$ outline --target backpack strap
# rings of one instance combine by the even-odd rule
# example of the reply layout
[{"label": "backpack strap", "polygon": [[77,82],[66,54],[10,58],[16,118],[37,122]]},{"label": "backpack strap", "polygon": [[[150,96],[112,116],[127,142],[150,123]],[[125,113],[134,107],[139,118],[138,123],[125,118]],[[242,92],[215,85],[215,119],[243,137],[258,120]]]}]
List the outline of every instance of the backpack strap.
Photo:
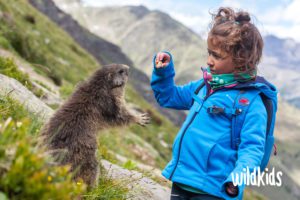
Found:
[{"label": "backpack strap", "polygon": [[194,93],[197,95],[202,88],[204,87],[205,83],[205,81],[203,81],[197,88]]},{"label": "backpack strap", "polygon": [[266,136],[265,149],[265,153],[263,158],[261,162],[261,166],[260,166],[263,171],[268,164],[272,152],[274,146],[274,154],[276,157],[277,153],[277,148],[275,142],[274,144],[275,139],[273,135],[275,123],[276,115],[276,105],[273,101],[263,94],[261,93],[260,95],[261,97],[267,112],[267,123]]},{"label": "backpack strap", "polygon": [[231,148],[237,150],[240,143],[241,142],[240,135],[247,111],[248,111],[249,105],[260,93],[260,91],[256,89],[248,89],[248,88],[245,90],[241,89],[236,97],[233,108],[240,111],[241,112],[237,115],[233,115],[232,118],[232,127],[231,142]]},{"label": "backpack strap", "polygon": [[205,86],[205,82],[204,81],[200,83],[202,84],[200,84],[192,95],[193,99],[192,100],[192,104],[190,105],[193,105],[195,99],[197,101],[200,102],[202,102],[200,100],[198,101],[199,97],[197,95],[201,89]]},{"label": "backpack strap", "polygon": [[234,108],[241,109],[242,111],[240,115],[233,115],[232,120],[232,124],[231,145],[233,149],[237,150],[241,141],[240,136],[241,131],[245,118],[249,106],[258,95],[260,95],[267,112],[267,122],[266,133],[265,144],[264,155],[261,161],[260,167],[262,171],[265,169],[268,163],[274,146],[274,155],[278,154],[277,153],[277,149],[274,143],[274,138],[273,134],[275,123],[275,119],[276,107],[275,103],[269,98],[262,93],[258,89],[250,88],[244,88],[247,90],[241,90],[237,96],[235,103]]},{"label": "backpack strap", "polygon": [[273,116],[274,116],[274,106],[272,100],[268,98],[263,94],[261,93],[260,95],[264,104],[265,107],[267,111],[267,120],[268,118],[267,125],[267,133],[268,133],[272,134],[273,132],[274,124],[274,120],[275,120]]}]

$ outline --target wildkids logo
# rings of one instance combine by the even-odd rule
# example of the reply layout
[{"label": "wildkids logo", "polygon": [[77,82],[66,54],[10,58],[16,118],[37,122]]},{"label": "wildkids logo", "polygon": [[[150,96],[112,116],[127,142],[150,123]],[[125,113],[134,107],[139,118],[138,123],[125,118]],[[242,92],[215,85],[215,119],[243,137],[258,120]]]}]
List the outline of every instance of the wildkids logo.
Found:
[{"label": "wildkids logo", "polygon": [[276,186],[280,187],[282,184],[281,176],[283,175],[282,171],[278,171],[275,175],[275,170],[273,167],[271,172],[270,170],[270,173],[267,167],[264,171],[260,171],[260,167],[255,167],[252,173],[250,173],[250,171],[248,167],[247,168],[243,168],[243,172],[239,173],[233,173],[231,174],[234,186],[239,185],[246,185],[263,186],[267,185]]}]

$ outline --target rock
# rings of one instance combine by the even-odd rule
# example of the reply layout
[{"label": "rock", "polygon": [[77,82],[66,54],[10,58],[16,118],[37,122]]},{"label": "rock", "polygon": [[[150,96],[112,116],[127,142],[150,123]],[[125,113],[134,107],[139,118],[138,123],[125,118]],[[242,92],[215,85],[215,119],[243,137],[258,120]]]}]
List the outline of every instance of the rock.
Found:
[{"label": "rock", "polygon": [[31,113],[39,115],[43,119],[45,120],[49,118],[53,112],[54,111],[43,102],[39,99],[30,91],[19,82],[16,80],[12,78],[10,78],[4,75],[0,74],[0,83],[1,81],[0,94],[2,96],[8,96],[22,104],[23,104],[26,109]]},{"label": "rock", "polygon": [[[43,76],[35,72],[32,66],[28,63],[12,53],[7,50],[0,48],[0,56],[6,58],[12,59],[20,71],[24,73],[29,75],[32,85],[38,90],[42,90],[43,94],[41,100],[48,105],[59,105],[63,102],[62,101],[59,96],[59,87],[56,86],[50,79]],[[43,85],[39,84],[43,82]]]},{"label": "rock", "polygon": [[131,198],[129,199],[138,200],[165,200],[170,199],[170,189],[162,186],[155,182],[149,178],[145,177],[143,177],[143,174],[133,170],[132,171],[125,169],[124,169],[105,160],[102,160],[101,163],[102,167],[107,171],[108,171],[108,177],[110,177],[118,179],[131,178],[128,182],[128,187],[133,188],[132,193],[133,193]]},{"label": "rock", "polygon": [[60,96],[52,92],[48,89],[38,83],[33,81],[32,83],[33,87],[37,88],[38,89],[42,90],[43,94],[41,98],[42,101],[48,105],[58,105],[62,104],[62,99],[59,97]]},{"label": "rock", "polygon": [[[0,48],[0,56],[6,58],[12,59],[20,71],[29,75],[32,82],[41,82],[49,88],[50,88],[54,95],[59,96],[59,87],[54,84],[52,80],[48,78],[37,73],[31,65],[31,64],[24,60],[7,50]],[[39,65],[40,67],[44,67],[45,66]]]}]

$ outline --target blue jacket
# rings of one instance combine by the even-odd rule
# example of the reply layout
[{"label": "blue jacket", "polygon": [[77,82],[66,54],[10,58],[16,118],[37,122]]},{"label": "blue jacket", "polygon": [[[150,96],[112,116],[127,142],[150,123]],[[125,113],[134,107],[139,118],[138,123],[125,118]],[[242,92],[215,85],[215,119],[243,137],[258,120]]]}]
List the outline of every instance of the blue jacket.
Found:
[{"label": "blue jacket", "polygon": [[[194,101],[192,95],[203,80],[194,81],[182,86],[176,86],[174,82],[175,71],[171,54],[171,59],[170,64],[164,68],[158,69],[154,67],[151,81],[151,85],[157,102],[163,107],[181,110],[190,110],[186,118],[174,141],[173,148],[173,156],[171,160],[162,172],[163,176],[172,181],[188,185],[216,196],[227,199],[237,199],[237,198],[230,198],[225,192],[225,182],[232,182],[231,177],[231,173],[240,173],[248,167],[251,173],[254,168],[260,166],[261,161],[264,154],[264,149],[266,132],[267,116],[266,109],[259,94],[250,104],[240,135],[241,139],[238,151],[231,148],[231,121],[230,116],[225,115],[212,115],[207,112],[207,107],[214,105],[227,108],[233,108],[233,104],[238,94],[239,90],[232,88],[224,88],[216,91],[207,97],[206,87],[202,88],[197,95],[203,102]],[[277,93],[275,87],[269,84],[254,82],[251,84],[270,98],[277,100]],[[242,198],[245,185],[241,185],[239,188],[238,200]],[[152,63],[155,65],[155,56]]]}]

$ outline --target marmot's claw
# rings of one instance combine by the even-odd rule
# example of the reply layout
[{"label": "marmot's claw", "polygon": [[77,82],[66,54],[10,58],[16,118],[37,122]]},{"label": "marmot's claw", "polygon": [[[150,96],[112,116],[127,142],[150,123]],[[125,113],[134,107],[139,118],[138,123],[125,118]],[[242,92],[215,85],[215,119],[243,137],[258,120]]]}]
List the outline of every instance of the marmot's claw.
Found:
[{"label": "marmot's claw", "polygon": [[140,114],[138,118],[139,118],[138,123],[139,125],[144,126],[145,126],[145,125],[150,123],[150,119],[151,119],[148,113],[143,113],[141,114]]}]

